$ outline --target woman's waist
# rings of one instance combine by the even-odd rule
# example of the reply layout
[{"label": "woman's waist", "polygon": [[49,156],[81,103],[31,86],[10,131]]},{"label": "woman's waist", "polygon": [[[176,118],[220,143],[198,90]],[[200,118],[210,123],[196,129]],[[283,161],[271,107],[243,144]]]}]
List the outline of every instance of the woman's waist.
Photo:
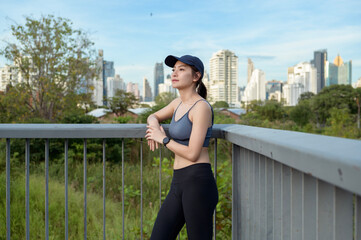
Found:
[{"label": "woman's waist", "polygon": [[203,147],[201,151],[200,155],[196,161],[192,161],[178,155],[175,155],[174,163],[173,165],[173,169],[176,170],[184,168],[195,164],[204,163],[210,163],[210,161],[208,153],[208,148],[204,147]]},{"label": "woman's waist", "polygon": [[208,161],[208,163],[204,162],[199,162],[195,163],[179,169],[174,169],[172,183],[174,184],[191,180],[199,178],[213,178],[213,175],[211,165]]}]

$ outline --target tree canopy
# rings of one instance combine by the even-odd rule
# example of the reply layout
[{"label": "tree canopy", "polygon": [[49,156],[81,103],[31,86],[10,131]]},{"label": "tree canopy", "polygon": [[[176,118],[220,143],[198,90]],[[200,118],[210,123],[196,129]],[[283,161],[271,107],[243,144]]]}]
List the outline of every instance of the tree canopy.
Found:
[{"label": "tree canopy", "polygon": [[95,67],[93,43],[84,32],[78,29],[74,29],[70,20],[65,18],[55,17],[52,15],[46,15],[37,19],[30,17],[26,17],[26,21],[24,25],[17,24],[11,25],[11,30],[15,40],[14,42],[6,42],[5,48],[1,50],[1,54],[7,59],[14,64],[16,71],[16,77],[10,81],[10,85],[14,88],[14,92],[19,92],[18,96],[22,95],[23,103],[32,117],[46,119],[50,121],[55,121],[59,119],[65,111],[71,110],[79,107],[82,102],[90,103],[90,96],[87,92],[89,80],[96,76],[97,69]]},{"label": "tree canopy", "polygon": [[324,125],[329,117],[331,116],[330,111],[332,108],[343,109],[348,109],[350,113],[354,114],[357,110],[356,103],[354,99],[354,90],[351,85],[331,85],[331,86],[323,88],[317,95],[312,98],[312,109],[316,116],[318,123]]},{"label": "tree canopy", "polygon": [[133,108],[134,107],[138,104],[138,100],[134,95],[133,93],[127,92],[123,90],[118,89],[115,94],[115,96],[107,99],[110,108],[118,117],[122,115],[127,112],[129,108]]}]

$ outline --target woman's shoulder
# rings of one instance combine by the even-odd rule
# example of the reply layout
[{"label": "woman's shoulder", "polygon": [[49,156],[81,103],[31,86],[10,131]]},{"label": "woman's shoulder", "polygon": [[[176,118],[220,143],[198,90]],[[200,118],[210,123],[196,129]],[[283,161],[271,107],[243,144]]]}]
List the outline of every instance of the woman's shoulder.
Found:
[{"label": "woman's shoulder", "polygon": [[192,110],[198,114],[195,115],[209,114],[213,111],[212,110],[210,103],[207,100],[203,99],[199,99],[195,104]]},{"label": "woman's shoulder", "polygon": [[202,98],[203,99],[200,99],[196,102],[195,107],[206,109],[212,110],[211,109],[211,105],[206,99]]}]

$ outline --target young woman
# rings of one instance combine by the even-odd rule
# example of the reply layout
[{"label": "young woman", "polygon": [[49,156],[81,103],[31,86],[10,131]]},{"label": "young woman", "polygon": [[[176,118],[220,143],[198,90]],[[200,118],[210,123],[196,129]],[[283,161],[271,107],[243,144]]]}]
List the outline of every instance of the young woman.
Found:
[{"label": "young woman", "polygon": [[[202,82],[205,67],[199,58],[188,55],[177,57],[170,55],[165,60],[166,65],[173,68],[172,79],[172,86],[178,90],[180,97],[174,100],[167,106],[148,117],[148,124],[145,136],[152,151],[158,148],[158,144],[163,144],[175,154],[174,165],[174,172],[170,190],[158,214],[151,236],[151,240],[166,240],[175,239],[185,223],[189,240],[212,239],[213,225],[212,218],[214,210],[218,201],[218,190],[212,173],[208,151],[208,147],[213,125],[213,109],[205,99],[207,94],[206,88]],[[169,135],[168,137],[159,122],[172,118],[169,128]]]}]

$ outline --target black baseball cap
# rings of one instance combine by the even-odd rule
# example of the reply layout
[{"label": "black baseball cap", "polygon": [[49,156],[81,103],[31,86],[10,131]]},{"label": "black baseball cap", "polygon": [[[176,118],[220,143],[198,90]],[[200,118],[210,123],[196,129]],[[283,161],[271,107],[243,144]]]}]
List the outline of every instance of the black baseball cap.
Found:
[{"label": "black baseball cap", "polygon": [[201,60],[197,57],[189,55],[185,55],[180,57],[172,56],[174,55],[168,55],[165,60],[165,64],[170,67],[174,67],[177,61],[180,61],[191,66],[194,66],[201,74],[201,79],[203,78],[204,70],[204,66]]}]

